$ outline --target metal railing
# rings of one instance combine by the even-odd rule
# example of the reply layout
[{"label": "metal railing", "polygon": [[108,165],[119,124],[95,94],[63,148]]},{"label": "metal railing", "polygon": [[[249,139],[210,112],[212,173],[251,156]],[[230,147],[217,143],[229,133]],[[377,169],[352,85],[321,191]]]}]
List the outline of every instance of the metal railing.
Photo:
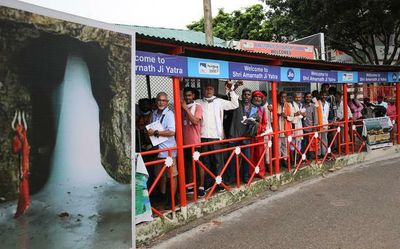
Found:
[{"label": "metal railing", "polygon": [[[198,187],[197,173],[200,168],[210,177],[213,182],[210,189],[205,197],[206,202],[214,193],[218,184],[227,191],[241,186],[241,176],[242,168],[240,162],[248,162],[250,175],[245,187],[249,187],[256,177],[265,179],[266,175],[260,175],[260,169],[263,163],[268,172],[269,176],[287,171],[295,173],[302,167],[309,166],[313,162],[318,165],[322,165],[329,159],[333,160],[345,153],[343,147],[346,145],[344,141],[344,136],[348,136],[348,145],[350,149],[349,153],[359,153],[366,149],[366,143],[362,135],[359,131],[359,127],[363,126],[361,118],[357,120],[349,120],[347,124],[349,127],[349,134],[344,134],[345,121],[333,122],[333,123],[290,130],[291,135],[296,131],[302,130],[304,134],[292,135],[286,136],[287,142],[287,155],[274,155],[272,147],[278,145],[272,144],[273,136],[286,133],[289,131],[280,131],[276,133],[271,133],[256,137],[265,139],[260,142],[252,142],[245,144],[230,146],[233,143],[247,140],[254,141],[256,138],[242,137],[202,143],[183,146],[183,149],[190,149],[192,157],[190,170],[192,175],[192,181],[185,183],[178,182],[178,184],[185,184],[185,188],[192,187],[194,191],[193,201],[195,202],[199,199],[197,191]],[[162,165],[162,169],[155,177],[149,189],[149,195],[151,196],[165,171],[169,170],[170,187],[171,209],[166,211],[176,211],[178,204],[172,190],[174,187],[173,169],[167,159],[157,159],[146,163],[146,167],[151,167],[157,165]],[[222,169],[218,172],[212,171],[210,165],[206,165],[201,159],[212,154],[222,153],[227,155],[227,160],[225,160]],[[254,148],[258,146],[263,146],[263,152],[258,159],[249,158],[243,153],[243,149],[248,148]],[[232,167],[233,165],[236,169],[234,185],[230,185],[224,181],[228,167]],[[177,149],[177,147],[165,149],[143,152],[141,156],[155,155],[166,150],[171,158],[172,152]],[[274,161],[283,159],[287,159],[287,169],[278,168],[274,170],[273,165]],[[203,152],[202,147],[217,144],[225,145],[225,148]],[[305,148],[298,148],[295,139],[309,137]],[[325,133],[331,133],[333,137],[326,142],[320,138]],[[162,217],[164,213],[152,206],[153,213]],[[321,157],[318,156],[318,151],[321,147],[325,147],[326,153]],[[290,151],[294,151],[299,160],[293,161]],[[393,128],[393,137],[394,143],[399,135]],[[308,158],[307,154],[312,151],[314,152],[313,158]],[[187,174],[190,172],[180,171],[177,174]],[[235,159],[235,165],[231,164],[233,159]],[[394,118],[398,117],[398,115],[391,117]]]}]

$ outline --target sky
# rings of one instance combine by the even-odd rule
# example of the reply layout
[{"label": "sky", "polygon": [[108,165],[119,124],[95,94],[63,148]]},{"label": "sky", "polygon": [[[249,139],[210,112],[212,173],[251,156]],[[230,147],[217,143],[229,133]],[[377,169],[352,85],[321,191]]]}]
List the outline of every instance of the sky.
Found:
[{"label": "sky", "polygon": [[[52,9],[105,22],[134,25],[172,28],[181,29],[186,29],[186,25],[198,20],[203,16],[203,0],[23,0],[26,2]],[[225,12],[230,12],[250,6],[257,3],[263,3],[259,0],[211,0],[212,12],[214,17],[220,8],[224,8]]]}]

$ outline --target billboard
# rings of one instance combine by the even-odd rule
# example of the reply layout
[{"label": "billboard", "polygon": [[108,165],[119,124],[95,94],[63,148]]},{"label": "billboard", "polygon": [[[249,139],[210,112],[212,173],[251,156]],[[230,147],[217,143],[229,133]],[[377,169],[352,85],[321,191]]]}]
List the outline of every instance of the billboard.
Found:
[{"label": "billboard", "polygon": [[[107,248],[131,248],[131,243],[131,120],[131,90],[134,35],[133,31],[16,1],[3,1],[0,6],[0,152],[0,237],[3,248],[95,248],[101,246]],[[110,238],[110,228],[114,231]]]},{"label": "billboard", "polygon": [[240,49],[247,51],[264,53],[273,55],[300,58],[310,59],[314,59],[314,46],[310,45],[301,45],[297,44],[279,43],[269,42],[249,40],[240,40]]},{"label": "billboard", "polygon": [[391,146],[393,145],[392,136],[393,125],[389,117],[379,117],[377,118],[371,118],[363,120],[363,134],[366,138],[367,146],[368,151],[385,147]]}]

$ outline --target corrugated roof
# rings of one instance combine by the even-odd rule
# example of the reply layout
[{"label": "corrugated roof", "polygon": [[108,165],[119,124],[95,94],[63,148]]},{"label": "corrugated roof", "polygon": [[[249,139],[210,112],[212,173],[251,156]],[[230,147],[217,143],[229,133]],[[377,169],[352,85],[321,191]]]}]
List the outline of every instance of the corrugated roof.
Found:
[{"label": "corrugated roof", "polygon": [[[296,63],[296,62],[301,64],[305,62],[312,63],[317,63],[321,65],[330,66],[336,65],[348,66],[355,68],[360,68],[374,70],[390,70],[395,71],[400,70],[400,67],[397,65],[382,65],[364,64],[360,64],[344,62],[337,62],[320,60],[316,60],[294,57],[283,56],[267,54],[258,52],[247,51],[239,49],[232,48],[224,46],[211,46],[204,43],[199,43],[179,40],[178,38],[174,37],[161,37],[152,35],[144,34],[140,32],[136,32],[140,35],[136,36],[139,37],[166,42],[181,46],[183,45],[205,49],[209,48],[221,51],[227,51],[235,53],[240,57],[240,54],[247,55],[257,55],[263,57],[267,59],[281,59],[285,61],[290,61]],[[286,66],[284,64],[280,66]]]},{"label": "corrugated roof", "polygon": [[[294,63],[317,63],[321,66],[331,66],[336,65],[349,66],[353,68],[360,68],[374,70],[391,70],[395,71],[400,69],[398,65],[382,65],[360,64],[344,62],[339,62],[316,60],[294,57],[275,55],[249,51],[228,47],[225,40],[215,37],[214,38],[214,45],[210,46],[205,43],[205,33],[189,30],[154,27],[131,25],[120,25],[129,28],[133,28],[138,33],[138,37],[149,38],[153,40],[157,40],[167,42],[178,45],[184,45],[206,49],[207,48],[216,49],[222,51],[229,51],[237,54],[250,55],[256,55],[271,59],[280,59],[286,61],[290,61]],[[285,63],[280,66],[285,66]]]},{"label": "corrugated roof", "polygon": [[[188,43],[192,43],[202,45],[206,45],[205,40],[205,33],[190,30],[176,29],[156,27],[141,26],[131,25],[120,25],[122,26],[135,29],[136,32],[143,35],[155,37],[160,38],[174,39],[174,40]],[[217,37],[214,37],[214,47],[226,47],[225,40],[221,39]]]}]

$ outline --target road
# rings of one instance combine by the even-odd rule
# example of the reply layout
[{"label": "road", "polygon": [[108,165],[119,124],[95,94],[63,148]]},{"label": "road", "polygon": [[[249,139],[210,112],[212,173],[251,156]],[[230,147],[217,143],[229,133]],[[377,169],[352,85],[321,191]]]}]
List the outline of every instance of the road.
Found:
[{"label": "road", "polygon": [[153,248],[202,248],[280,248],[305,248],[314,249],[333,248],[337,249],[400,248],[400,158],[349,167],[303,182],[282,188],[268,197],[241,208],[228,214],[216,217],[190,230],[173,237]]}]

